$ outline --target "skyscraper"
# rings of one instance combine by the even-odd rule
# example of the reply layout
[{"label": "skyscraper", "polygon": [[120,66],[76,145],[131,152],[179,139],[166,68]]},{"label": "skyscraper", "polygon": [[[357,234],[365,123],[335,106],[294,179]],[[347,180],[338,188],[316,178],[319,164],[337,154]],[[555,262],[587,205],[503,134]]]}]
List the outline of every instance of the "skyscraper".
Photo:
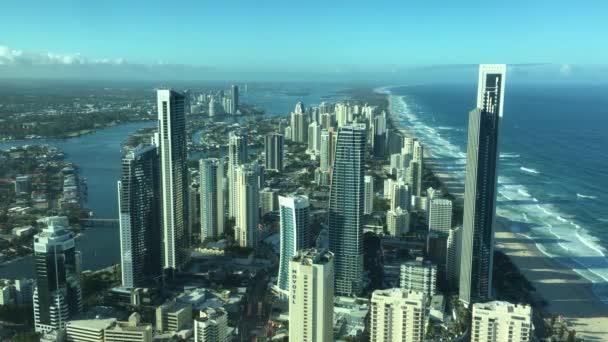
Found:
[{"label": "skyscraper", "polygon": [[160,166],[157,146],[153,145],[140,145],[134,148],[126,147],[123,155],[121,179],[118,183],[118,197],[120,232],[122,287],[130,288],[146,286],[146,282],[161,275],[163,262],[161,250],[162,240],[162,226],[160,214],[161,206]]},{"label": "skyscraper", "polygon": [[307,118],[305,113],[296,111],[296,112],[291,113],[291,139],[293,142],[304,143],[308,143],[307,136],[308,131],[308,127]]},{"label": "skyscraper", "polygon": [[395,210],[400,207],[401,209],[409,211],[411,207],[410,199],[411,200],[411,189],[410,185],[405,183],[402,178],[395,182],[391,182],[390,187],[390,209]]},{"label": "skyscraper", "polygon": [[224,308],[212,308],[208,307],[200,311],[199,317],[194,319],[194,342],[227,342],[229,337],[227,331],[228,325],[228,314]]},{"label": "skyscraper", "polygon": [[315,120],[309,124],[308,129],[308,144],[307,153],[314,155],[318,155],[320,151],[321,133],[321,127]]},{"label": "skyscraper", "polygon": [[398,237],[402,237],[409,232],[410,220],[410,216],[408,211],[404,210],[400,207],[393,210],[389,210],[386,215],[387,226],[388,234],[392,236]]},{"label": "skyscraper", "polygon": [[229,136],[228,157],[228,170],[227,174],[228,182],[228,202],[229,206],[228,210],[230,218],[236,218],[237,210],[237,205],[236,198],[237,194],[236,181],[236,169],[241,165],[247,163],[248,156],[247,141],[247,136],[238,132],[231,132]]},{"label": "skyscraper", "polygon": [[365,201],[364,206],[364,214],[367,215],[371,214],[373,211],[374,189],[374,180],[372,176],[368,175],[364,177],[364,197]]},{"label": "skyscraper", "polygon": [[362,219],[364,208],[364,173],[366,134],[365,124],[353,124],[340,127],[338,133],[330,191],[328,221],[329,239],[329,247],[335,256],[335,290],[337,294],[350,295],[356,293],[360,290],[363,265]]},{"label": "skyscraper", "polygon": [[233,85],[231,86],[232,104],[234,109],[234,113],[231,114],[234,114],[239,108],[239,89],[237,85]]},{"label": "skyscraper", "polygon": [[437,233],[447,237],[451,228],[452,222],[452,202],[448,199],[434,198],[436,199],[431,200],[428,210],[429,224],[428,223],[429,232]]},{"label": "skyscraper", "polygon": [[298,250],[311,247],[312,238],[309,225],[310,225],[309,201],[307,197],[303,196],[291,196],[287,197],[279,196],[280,226],[280,261],[278,277],[278,286],[281,290],[288,291],[290,278],[289,271],[289,264]]},{"label": "skyscraper", "polygon": [[371,302],[370,337],[370,342],[397,341],[420,342],[424,341],[426,320],[426,310],[425,306],[427,299],[423,292],[409,291],[397,288],[391,289],[373,291]]},{"label": "skyscraper", "polygon": [[289,265],[289,321],[289,337],[290,341],[333,341],[333,336],[334,260],[333,253],[326,251],[319,251],[315,249],[306,249],[298,252]]},{"label": "skyscraper", "polygon": [[477,101],[477,108],[470,112],[469,117],[464,205],[459,294],[460,300],[468,304],[488,299],[491,295],[494,240],[494,229],[496,198],[499,124],[503,114],[504,85],[506,73],[506,65],[480,65]]},{"label": "skyscraper", "polygon": [[502,301],[495,301],[487,303],[478,303],[473,305],[472,315],[471,340],[473,342],[526,341],[531,341],[533,333],[532,316],[532,308],[528,305],[516,305]]},{"label": "skyscraper", "polygon": [[67,321],[82,310],[82,294],[80,280],[80,253],[75,250],[75,243],[73,234],[67,230],[68,226],[68,217],[47,217],[45,221],[48,227],[34,237],[34,254],[36,273],[36,285],[33,296],[35,328],[36,332],[47,332],[51,330],[65,327]]},{"label": "skyscraper", "polygon": [[283,135],[278,133],[273,132],[265,135],[265,166],[266,170],[270,170],[279,172],[283,172],[284,145],[284,139]]},{"label": "skyscraper", "polygon": [[254,248],[257,244],[257,232],[259,221],[259,198],[258,175],[248,164],[239,166],[236,170],[236,202],[238,207],[237,211],[235,230],[235,239],[240,247],[247,247]]},{"label": "skyscraper", "polygon": [[179,270],[186,259],[187,245],[186,227],[188,211],[187,204],[188,198],[186,137],[184,107],[184,96],[172,90],[163,89],[157,91],[158,125],[158,138],[161,160],[162,211],[163,233],[163,265],[165,269]]},{"label": "skyscraper", "polygon": [[201,229],[200,234],[201,238],[201,242],[208,238],[213,238],[222,237],[224,230],[224,191],[223,187],[224,169],[222,160],[215,158],[209,158],[199,160],[200,194],[200,221]]}]

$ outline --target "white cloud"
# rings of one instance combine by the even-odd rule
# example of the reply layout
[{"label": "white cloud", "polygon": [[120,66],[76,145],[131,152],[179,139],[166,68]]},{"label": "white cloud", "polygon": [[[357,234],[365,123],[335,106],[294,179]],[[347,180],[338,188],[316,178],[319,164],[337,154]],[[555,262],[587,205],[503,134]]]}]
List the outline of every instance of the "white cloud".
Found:
[{"label": "white cloud", "polygon": [[560,74],[564,76],[568,76],[571,74],[572,70],[572,69],[571,65],[567,64],[562,64],[560,67]]},{"label": "white cloud", "polygon": [[47,54],[25,52],[21,50],[10,49],[9,47],[0,45],[0,65],[123,65],[128,63],[123,58],[111,59],[93,59],[83,56],[79,53],[71,54],[65,54],[48,52]]}]

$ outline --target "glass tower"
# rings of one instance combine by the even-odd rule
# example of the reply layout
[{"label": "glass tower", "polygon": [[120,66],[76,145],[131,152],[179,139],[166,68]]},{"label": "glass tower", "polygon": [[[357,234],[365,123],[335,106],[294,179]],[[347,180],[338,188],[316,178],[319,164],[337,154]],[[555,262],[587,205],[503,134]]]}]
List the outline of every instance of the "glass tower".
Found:
[{"label": "glass tower", "polygon": [[281,290],[288,291],[289,279],[289,263],[299,250],[310,247],[311,243],[311,235],[309,227],[309,199],[305,196],[293,196],[287,197],[279,196],[280,225],[280,261],[278,279],[278,286]]},{"label": "glass tower", "polygon": [[342,125],[338,131],[330,191],[328,223],[329,229],[329,249],[335,256],[335,294],[344,295],[356,294],[360,290],[363,267],[362,220],[364,209],[364,172],[366,137],[366,129],[364,124]]},{"label": "glass tower", "polygon": [[481,65],[479,71],[479,78],[477,100],[477,107],[469,113],[469,118],[463,223],[459,294],[460,300],[467,304],[487,300],[491,295],[494,240],[494,229],[496,197],[499,125],[503,112],[504,85],[506,73],[506,65]]}]

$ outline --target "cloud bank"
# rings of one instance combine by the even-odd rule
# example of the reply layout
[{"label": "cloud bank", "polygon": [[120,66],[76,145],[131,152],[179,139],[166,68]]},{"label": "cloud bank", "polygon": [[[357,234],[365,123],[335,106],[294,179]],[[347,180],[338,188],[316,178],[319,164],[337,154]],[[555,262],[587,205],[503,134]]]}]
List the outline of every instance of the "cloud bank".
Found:
[{"label": "cloud bank", "polygon": [[71,54],[67,54],[53,53],[49,52],[45,54],[27,52],[20,50],[12,49],[7,46],[0,45],[0,65],[55,65],[124,65],[128,63],[123,58],[111,59],[92,59],[84,56],[79,53]]}]

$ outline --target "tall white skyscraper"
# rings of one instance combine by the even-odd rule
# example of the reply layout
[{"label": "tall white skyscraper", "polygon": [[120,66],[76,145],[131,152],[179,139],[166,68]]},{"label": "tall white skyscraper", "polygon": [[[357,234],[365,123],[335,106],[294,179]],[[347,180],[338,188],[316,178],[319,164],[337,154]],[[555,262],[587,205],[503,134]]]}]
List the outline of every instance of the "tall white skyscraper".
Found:
[{"label": "tall white skyscraper", "polygon": [[224,173],[223,160],[215,158],[209,158],[199,160],[199,174],[200,180],[199,184],[200,198],[200,208],[201,242],[208,238],[213,238],[222,237],[224,230],[224,190],[223,185]]},{"label": "tall white skyscraper", "polygon": [[486,303],[477,303],[473,305],[471,333],[471,342],[481,342],[524,341],[531,341],[533,332],[532,317],[532,308],[528,305],[517,305],[502,301],[495,301]]},{"label": "tall white skyscraper", "polygon": [[290,341],[333,341],[334,264],[334,257],[332,253],[327,251],[319,251],[315,249],[298,250],[298,253],[289,264],[289,321],[289,337]]},{"label": "tall white skyscraper", "polygon": [[298,106],[296,106],[296,112],[291,113],[291,140],[295,142],[302,143],[308,143],[307,137],[308,129],[308,122],[306,114],[297,110]]},{"label": "tall white skyscraper", "polygon": [[328,220],[329,240],[329,250],[335,254],[335,288],[337,294],[348,295],[356,294],[360,290],[363,270],[363,227],[362,220],[364,208],[364,168],[365,162],[366,128],[364,124],[353,124],[340,127],[338,133],[330,191]]},{"label": "tall white skyscraper", "polygon": [[188,210],[187,205],[188,200],[186,135],[184,107],[184,95],[168,89],[157,90],[158,126],[158,137],[161,159],[162,211],[163,233],[163,265],[165,269],[179,270],[187,258],[187,241],[186,230]]},{"label": "tall white skyscraper", "polygon": [[429,225],[428,223],[429,231],[440,234],[444,236],[448,235],[451,228],[452,222],[452,201],[448,199],[436,198],[430,201],[430,205],[428,209]]},{"label": "tall white skyscraper", "polygon": [[75,249],[75,242],[73,234],[68,229],[68,217],[47,217],[45,221],[48,227],[34,237],[34,257],[36,265],[36,285],[33,295],[35,330],[40,333],[48,332],[54,329],[64,328],[68,320],[72,318],[82,310],[82,295],[80,279],[80,254]]},{"label": "tall white skyscraper", "polygon": [[258,175],[255,171],[251,169],[250,165],[241,165],[236,170],[236,188],[237,192],[236,196],[238,208],[236,218],[235,235],[235,239],[238,243],[240,247],[247,247],[254,248],[257,244],[257,233],[259,221],[259,198]]},{"label": "tall white skyscraper", "polygon": [[470,112],[469,117],[463,222],[460,276],[459,296],[461,301],[468,304],[487,300],[491,295],[494,243],[494,233],[496,198],[496,188],[498,175],[497,168],[499,153],[498,147],[500,123],[503,113],[504,86],[506,74],[506,65],[480,65],[477,101],[476,109]]},{"label": "tall white skyscraper", "polygon": [[236,169],[241,165],[247,163],[248,157],[247,140],[247,136],[238,132],[231,132],[229,136],[228,157],[228,168],[227,172],[228,184],[228,216],[231,218],[236,218],[238,206],[236,200],[237,196],[236,177]]},{"label": "tall white skyscraper", "polygon": [[127,288],[142,287],[155,278],[160,276],[163,264],[161,249],[162,232],[161,213],[161,174],[158,151],[156,145],[140,145],[136,147],[125,147],[122,161],[121,180],[117,183],[120,232],[121,262],[122,286]]},{"label": "tall white skyscraper", "polygon": [[373,292],[371,302],[370,342],[400,341],[417,342],[424,341],[426,318],[426,309],[425,307],[427,299],[423,292],[409,291],[397,288],[383,290],[377,290]]},{"label": "tall white skyscraper", "polygon": [[299,250],[311,247],[312,243],[312,238],[309,225],[310,225],[309,201],[307,197],[303,196],[288,196],[290,197],[279,196],[280,226],[280,260],[278,278],[278,286],[281,290],[288,291],[290,278],[289,271],[289,264]]},{"label": "tall white skyscraper", "polygon": [[315,120],[309,124],[308,129],[308,144],[307,153],[316,155],[320,153],[321,133],[321,127]]},{"label": "tall white skyscraper", "polygon": [[364,214],[368,215],[372,213],[373,212],[374,190],[374,181],[373,177],[369,175],[364,177],[364,196],[365,200],[364,207]]}]

